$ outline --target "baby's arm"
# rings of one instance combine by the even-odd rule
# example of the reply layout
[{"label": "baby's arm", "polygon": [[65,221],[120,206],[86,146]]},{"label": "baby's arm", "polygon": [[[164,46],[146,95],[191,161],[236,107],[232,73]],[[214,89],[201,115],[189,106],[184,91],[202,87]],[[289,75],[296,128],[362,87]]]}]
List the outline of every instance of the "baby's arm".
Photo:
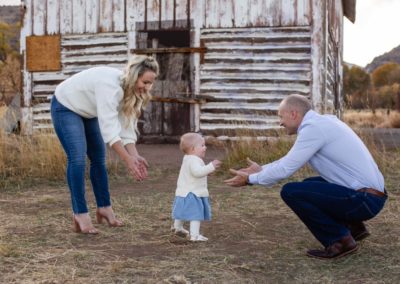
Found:
[{"label": "baby's arm", "polygon": [[212,163],[215,169],[218,169],[221,165],[222,164],[221,161],[217,160],[214,160],[210,163]]},{"label": "baby's arm", "polygon": [[190,169],[191,173],[194,177],[199,178],[206,176],[214,171],[216,168],[213,163],[214,161],[206,165],[199,160],[192,160],[190,164]]}]

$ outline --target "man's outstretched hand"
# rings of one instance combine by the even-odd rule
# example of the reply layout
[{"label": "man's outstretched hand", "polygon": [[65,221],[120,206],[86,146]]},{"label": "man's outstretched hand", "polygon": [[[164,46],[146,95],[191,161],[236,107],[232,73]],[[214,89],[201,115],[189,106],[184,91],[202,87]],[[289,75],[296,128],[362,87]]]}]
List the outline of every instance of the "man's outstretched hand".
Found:
[{"label": "man's outstretched hand", "polygon": [[228,185],[236,187],[243,186],[248,184],[248,178],[249,174],[246,172],[242,170],[238,170],[230,169],[230,173],[235,176],[229,179],[225,180],[224,179],[224,183]]},{"label": "man's outstretched hand", "polygon": [[262,170],[262,167],[258,164],[247,157],[246,162],[247,160],[248,167],[246,168],[240,169],[240,171],[243,171],[249,174],[251,174],[259,172]]},{"label": "man's outstretched hand", "polygon": [[248,158],[247,159],[248,168],[243,168],[238,170],[230,169],[230,173],[235,176],[231,178],[224,181],[225,184],[236,187],[247,185],[248,185],[248,178],[250,174],[256,173],[261,171],[262,167],[255,162]]}]

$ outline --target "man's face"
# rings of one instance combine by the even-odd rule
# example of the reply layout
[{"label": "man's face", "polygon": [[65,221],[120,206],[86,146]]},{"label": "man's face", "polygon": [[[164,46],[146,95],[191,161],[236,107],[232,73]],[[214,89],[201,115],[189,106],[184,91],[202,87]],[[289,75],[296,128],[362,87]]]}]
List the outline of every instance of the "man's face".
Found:
[{"label": "man's face", "polygon": [[299,122],[299,114],[297,110],[291,109],[287,107],[283,104],[281,104],[278,110],[278,115],[280,119],[280,126],[283,126],[286,130],[289,135],[296,134],[301,121],[301,119]]}]

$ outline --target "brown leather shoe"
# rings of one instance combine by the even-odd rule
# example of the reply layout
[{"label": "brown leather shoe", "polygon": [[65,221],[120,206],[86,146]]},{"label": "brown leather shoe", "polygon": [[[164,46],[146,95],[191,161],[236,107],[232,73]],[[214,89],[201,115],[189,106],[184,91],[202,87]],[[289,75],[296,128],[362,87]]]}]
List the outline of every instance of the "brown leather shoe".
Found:
[{"label": "brown leather shoe", "polygon": [[357,244],[351,235],[349,234],[349,235],[344,237],[340,240],[334,243],[323,250],[308,250],[307,252],[307,256],[313,257],[321,259],[332,259],[342,257],[351,253],[357,250],[358,248]]},{"label": "brown leather shoe", "polygon": [[352,223],[348,223],[347,226],[349,229],[355,241],[360,241],[364,239],[370,235],[364,223],[362,222],[356,222]]}]

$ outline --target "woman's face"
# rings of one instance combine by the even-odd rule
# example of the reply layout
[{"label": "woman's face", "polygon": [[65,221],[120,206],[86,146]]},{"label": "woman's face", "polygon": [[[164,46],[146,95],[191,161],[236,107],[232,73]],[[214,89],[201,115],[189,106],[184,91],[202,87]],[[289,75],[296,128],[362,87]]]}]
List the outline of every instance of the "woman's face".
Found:
[{"label": "woman's face", "polygon": [[145,93],[150,91],[152,87],[156,77],[156,75],[154,72],[150,71],[146,71],[137,79],[135,87],[135,91],[141,94]]}]

